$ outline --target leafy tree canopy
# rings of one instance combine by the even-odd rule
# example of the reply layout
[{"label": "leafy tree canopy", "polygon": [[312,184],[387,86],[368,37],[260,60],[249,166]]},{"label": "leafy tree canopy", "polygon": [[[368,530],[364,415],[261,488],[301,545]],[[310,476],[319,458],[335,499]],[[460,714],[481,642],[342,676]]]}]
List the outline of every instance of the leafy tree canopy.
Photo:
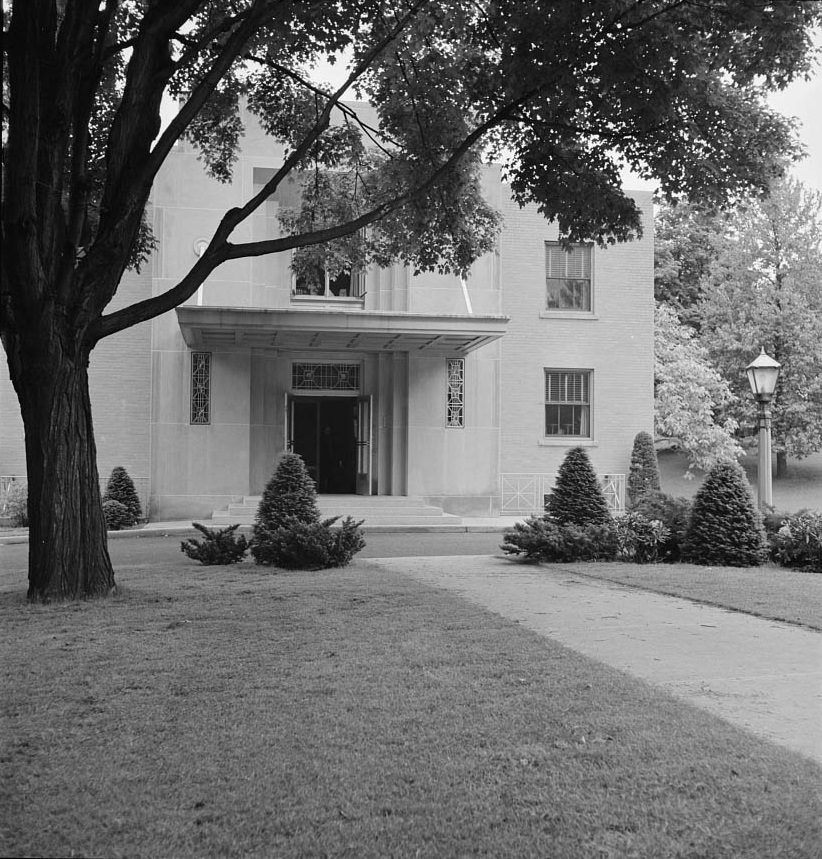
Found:
[{"label": "leafy tree canopy", "polygon": [[729,411],[747,435],[756,433],[756,407],[743,370],[763,346],[782,366],[772,407],[774,444],[784,472],[784,456],[801,458],[822,448],[822,195],[790,178],[776,183],[768,196],[755,200],[731,214],[730,227],[716,259],[703,280],[702,297],[695,309],[702,330],[701,339],[716,367],[725,375],[737,397]]},{"label": "leafy tree canopy", "polygon": [[668,305],[659,303],[655,315],[655,432],[662,438],[674,439],[689,458],[688,476],[696,468],[708,470],[719,462],[738,458],[744,452],[734,438],[738,425],[732,417],[722,417],[723,410],[737,401],[728,384],[711,362],[706,348],[695,336],[694,330],[680,321],[675,311]]},{"label": "leafy tree canopy", "polygon": [[[502,161],[518,202],[535,202],[569,239],[592,238],[602,242],[628,238],[640,229],[637,208],[620,190],[619,171],[623,163],[660,181],[663,194],[717,202],[752,185],[766,186],[776,159],[796,150],[789,123],[767,108],[762,94],[809,70],[809,29],[820,20],[819,3],[718,0],[705,4],[665,0],[592,0],[586,3],[453,0],[447,3],[405,2],[312,3],[239,0],[230,3],[43,0],[13,4],[6,41],[9,95],[7,177],[4,227],[9,244],[10,327],[30,303],[56,295],[71,306],[91,341],[177,305],[222,261],[350,236],[363,226],[379,223],[367,252],[378,262],[397,257],[422,268],[464,269],[488,247],[497,221],[476,193],[480,149]],[[243,131],[240,109],[242,99],[289,153],[281,168],[253,200],[227,214],[194,272],[166,295],[99,319],[126,265],[141,261],[150,243],[142,215],[154,176],[176,140],[185,135],[198,147],[208,172],[227,181]],[[309,204],[337,183],[344,199],[319,212],[310,206],[293,222],[300,235],[266,242],[230,242],[230,235],[293,170],[313,172],[305,194]],[[332,106],[350,86],[375,106],[380,128],[366,127],[348,110],[343,124],[330,124]],[[351,74],[337,91],[311,81],[309,70],[316,61],[349,49]],[[160,108],[165,94],[181,98],[180,112],[161,133]],[[335,170],[336,179],[318,178],[321,170]]]}]

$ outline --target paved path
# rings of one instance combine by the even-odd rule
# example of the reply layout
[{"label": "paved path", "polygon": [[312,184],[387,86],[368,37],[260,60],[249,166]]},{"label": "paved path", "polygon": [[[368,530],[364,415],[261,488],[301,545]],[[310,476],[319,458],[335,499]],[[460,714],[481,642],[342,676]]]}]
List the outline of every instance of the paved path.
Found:
[{"label": "paved path", "polygon": [[461,557],[395,558],[368,562],[411,575],[429,585],[445,588],[588,656],[665,688],[671,693],[755,733],[822,762],[822,633],[778,622],[583,577],[562,566],[523,566],[501,558],[465,556]]}]

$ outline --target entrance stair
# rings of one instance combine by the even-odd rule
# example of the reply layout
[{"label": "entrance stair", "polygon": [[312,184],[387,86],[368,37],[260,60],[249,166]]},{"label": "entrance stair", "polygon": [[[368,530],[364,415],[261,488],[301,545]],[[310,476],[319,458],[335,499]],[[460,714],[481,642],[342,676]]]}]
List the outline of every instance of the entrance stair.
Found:
[{"label": "entrance stair", "polygon": [[[461,525],[461,517],[445,513],[441,508],[427,504],[422,498],[407,496],[318,495],[318,505],[322,518],[351,515],[355,520],[364,520],[363,528],[374,527],[390,528]],[[244,525],[253,524],[261,496],[245,496],[241,502],[229,505],[227,510],[215,511],[212,515],[212,526],[221,526],[237,524]]]}]

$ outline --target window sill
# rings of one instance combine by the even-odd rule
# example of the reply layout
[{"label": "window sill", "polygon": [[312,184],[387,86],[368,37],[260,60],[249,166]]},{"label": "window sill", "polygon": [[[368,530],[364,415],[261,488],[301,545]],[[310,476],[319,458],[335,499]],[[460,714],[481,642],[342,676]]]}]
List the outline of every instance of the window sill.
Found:
[{"label": "window sill", "polygon": [[598,316],[592,312],[580,311],[551,310],[549,311],[540,311],[539,318],[547,319],[562,319],[585,320],[597,320]]},{"label": "window sill", "polygon": [[364,297],[359,297],[337,296],[299,295],[291,294],[291,305],[300,306],[326,308],[331,307],[364,308]]},{"label": "window sill", "polygon": [[553,447],[593,447],[598,446],[597,441],[589,437],[573,436],[567,435],[565,436],[556,436],[544,437],[538,440],[538,446]]}]

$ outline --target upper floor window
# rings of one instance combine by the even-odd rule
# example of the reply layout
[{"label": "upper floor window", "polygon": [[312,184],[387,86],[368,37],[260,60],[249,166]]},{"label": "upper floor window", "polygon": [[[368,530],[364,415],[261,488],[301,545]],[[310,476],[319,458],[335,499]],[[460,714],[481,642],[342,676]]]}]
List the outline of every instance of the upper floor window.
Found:
[{"label": "upper floor window", "polygon": [[333,277],[320,265],[294,276],[294,295],[329,297],[352,297],[359,298],[364,295],[364,274],[357,270],[344,270]]},{"label": "upper floor window", "polygon": [[545,369],[545,436],[564,436],[591,437],[591,401],[590,397],[591,371],[585,370],[561,370]]},{"label": "upper floor window", "polygon": [[592,280],[591,275],[592,245],[578,245],[566,250],[557,242],[545,242],[546,274],[546,306],[548,310],[562,310],[589,312],[592,310]]}]

